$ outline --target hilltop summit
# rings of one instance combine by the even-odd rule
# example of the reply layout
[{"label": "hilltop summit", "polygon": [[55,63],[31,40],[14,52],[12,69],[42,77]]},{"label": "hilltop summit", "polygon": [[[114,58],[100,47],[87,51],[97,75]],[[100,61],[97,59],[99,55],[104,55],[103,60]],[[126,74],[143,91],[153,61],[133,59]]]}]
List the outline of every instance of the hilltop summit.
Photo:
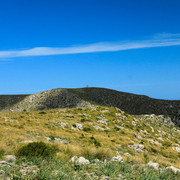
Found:
[{"label": "hilltop summit", "polygon": [[30,95],[15,95],[17,96],[12,95],[0,96],[0,110],[3,111],[33,111],[54,109],[61,108],[86,107],[97,105],[112,107],[110,106],[117,107],[130,114],[136,115],[145,114],[152,114],[169,116],[172,120],[174,122],[178,125],[180,125],[180,100],[168,100],[154,99],[147,96],[128,93],[118,91],[104,88],[87,87],[89,88],[80,88],[74,89],[62,88],[54,89]]}]

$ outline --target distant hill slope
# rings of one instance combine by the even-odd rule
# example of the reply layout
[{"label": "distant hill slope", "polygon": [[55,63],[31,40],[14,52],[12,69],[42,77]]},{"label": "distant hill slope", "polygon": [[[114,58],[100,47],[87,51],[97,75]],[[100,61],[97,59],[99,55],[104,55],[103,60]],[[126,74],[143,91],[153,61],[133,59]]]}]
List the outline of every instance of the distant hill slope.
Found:
[{"label": "distant hill slope", "polygon": [[0,95],[0,111],[3,110],[8,109],[13,105],[21,101],[26,97],[29,95]]},{"label": "distant hill slope", "polygon": [[[0,96],[0,104],[1,110],[9,108],[15,111],[24,111],[22,110],[30,111],[43,110],[59,108],[85,107],[94,105],[111,106],[117,107],[130,114],[138,115],[141,114],[152,114],[161,115],[159,114],[165,115],[171,117],[174,122],[178,125],[180,125],[180,100],[163,100],[150,98],[146,96],[140,95],[136,95],[134,94],[121,92],[109,89],[101,88],[80,88],[76,89],[54,89],[34,94],[27,96],[19,96],[19,102],[17,96],[7,97],[8,102],[10,98],[10,100],[14,103],[1,103],[2,96]],[[16,100],[11,100],[14,98]],[[11,108],[9,105],[11,104]]]}]

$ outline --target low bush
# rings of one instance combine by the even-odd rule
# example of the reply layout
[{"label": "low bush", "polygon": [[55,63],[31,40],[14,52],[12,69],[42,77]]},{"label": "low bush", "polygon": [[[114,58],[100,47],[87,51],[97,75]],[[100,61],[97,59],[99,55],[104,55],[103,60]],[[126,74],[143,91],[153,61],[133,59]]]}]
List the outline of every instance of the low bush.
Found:
[{"label": "low bush", "polygon": [[40,111],[39,114],[48,114],[44,111]]},{"label": "low bush", "polygon": [[83,131],[88,132],[92,131],[92,128],[88,126],[85,126],[83,129]]},{"label": "low bush", "polygon": [[91,142],[95,145],[96,148],[101,147],[101,143],[98,141],[92,136],[93,137],[90,137]]},{"label": "low bush", "polygon": [[43,142],[32,142],[34,143],[30,143],[21,147],[21,148],[17,150],[16,155],[18,157],[45,157],[43,158],[50,157],[54,157],[57,151],[57,148],[55,146],[51,146]]}]

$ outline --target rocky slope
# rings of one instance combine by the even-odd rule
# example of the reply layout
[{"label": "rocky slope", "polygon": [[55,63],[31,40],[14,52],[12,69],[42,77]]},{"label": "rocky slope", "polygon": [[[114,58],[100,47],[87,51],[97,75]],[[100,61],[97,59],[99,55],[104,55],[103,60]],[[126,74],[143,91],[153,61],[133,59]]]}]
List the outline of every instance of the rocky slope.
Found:
[{"label": "rocky slope", "polygon": [[[1,96],[0,99],[0,104],[1,110],[9,108],[14,111],[28,111],[45,110],[59,108],[85,107],[96,105],[109,106],[117,107],[130,114],[136,115],[145,114],[149,114],[164,115],[169,117],[178,125],[180,125],[180,100],[175,101],[171,100],[163,100],[150,98],[146,96],[131,94],[103,88],[81,88],[77,89],[54,89],[30,95],[24,98],[24,96],[19,99],[20,101],[16,103],[12,103],[11,108],[7,102],[2,105]],[[9,98],[12,99],[14,98]]]},{"label": "rocky slope", "polygon": [[[118,108],[112,107],[93,106],[81,108],[68,108],[42,111],[24,112],[0,112],[0,138],[0,154],[0,179],[10,178],[15,179],[27,179],[31,180],[38,179],[98,179],[109,179],[113,180],[118,179],[124,179],[128,180],[135,179],[147,179],[152,180],[171,179],[175,180],[179,178],[180,168],[179,159],[180,161],[180,128],[174,125],[169,118],[161,115],[138,115],[134,116],[127,114]],[[56,159],[48,161],[40,159],[17,159],[14,155],[19,147],[28,143],[42,141],[51,145],[56,145],[58,150]]]},{"label": "rocky slope", "polygon": [[8,110],[15,104],[21,101],[26,97],[29,95],[0,95],[0,111],[3,110]]}]

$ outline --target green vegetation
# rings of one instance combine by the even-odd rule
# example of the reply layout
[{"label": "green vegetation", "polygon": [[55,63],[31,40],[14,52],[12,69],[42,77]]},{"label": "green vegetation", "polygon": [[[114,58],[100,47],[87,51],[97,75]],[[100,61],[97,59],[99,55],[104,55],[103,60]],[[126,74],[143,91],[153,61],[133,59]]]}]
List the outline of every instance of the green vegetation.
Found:
[{"label": "green vegetation", "polygon": [[[122,163],[120,162],[110,162],[106,163],[102,162],[98,162],[96,163],[92,161],[90,165],[83,165],[73,164],[68,161],[65,161],[61,159],[52,159],[48,158],[46,159],[34,157],[27,161],[24,159],[19,159],[16,163],[16,167],[7,167],[9,168],[4,167],[1,169],[5,171],[5,175],[11,175],[12,179],[31,180],[46,180],[44,179],[53,180],[57,180],[61,179],[66,180],[75,180],[79,179],[88,180],[93,179],[97,180],[103,178],[110,178],[114,180],[123,177],[123,179],[130,180],[134,179],[135,180],[178,180],[180,174],[176,174],[169,170],[165,169],[161,171],[155,170],[153,168],[149,167],[144,168],[142,165],[135,161],[130,161],[128,160]],[[22,171],[23,165],[24,167]]]},{"label": "green vegetation", "polygon": [[4,155],[5,151],[2,149],[0,149],[0,159],[2,159]]},{"label": "green vegetation", "polygon": [[43,158],[50,157],[54,157],[56,153],[57,149],[53,146],[51,146],[43,142],[32,142],[34,143],[30,143],[21,147],[21,148],[17,150],[16,155],[18,157],[25,157],[29,158],[34,156],[37,157],[45,157]]}]

